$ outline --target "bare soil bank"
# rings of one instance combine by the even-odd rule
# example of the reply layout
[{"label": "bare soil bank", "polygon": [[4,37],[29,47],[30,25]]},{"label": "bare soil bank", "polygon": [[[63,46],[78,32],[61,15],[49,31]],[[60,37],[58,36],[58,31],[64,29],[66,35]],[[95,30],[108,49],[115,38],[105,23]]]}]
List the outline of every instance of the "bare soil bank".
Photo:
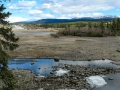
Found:
[{"label": "bare soil bank", "polygon": [[[19,43],[20,46],[16,50],[12,52],[8,52],[11,57],[24,58],[54,58],[70,60],[90,60],[105,59],[109,59],[114,61],[114,63],[119,64],[120,64],[120,37],[78,37],[68,36],[64,37],[54,38],[52,36],[48,35],[43,35],[35,34],[37,35],[27,34],[29,35],[25,34],[16,34],[16,36],[20,38]],[[59,29],[38,29],[36,30],[14,30],[14,32],[30,32],[34,31],[39,32],[43,31],[47,32],[51,31],[55,32]]]}]

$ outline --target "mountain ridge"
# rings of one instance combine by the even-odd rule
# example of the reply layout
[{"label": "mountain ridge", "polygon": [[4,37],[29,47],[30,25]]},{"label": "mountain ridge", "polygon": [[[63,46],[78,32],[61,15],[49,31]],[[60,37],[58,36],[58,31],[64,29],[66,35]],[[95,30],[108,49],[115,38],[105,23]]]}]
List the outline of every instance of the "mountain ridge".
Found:
[{"label": "mountain ridge", "polygon": [[37,23],[47,24],[54,23],[62,23],[71,22],[84,21],[107,21],[114,20],[120,17],[116,16],[102,16],[100,17],[84,17],[78,18],[64,19],[54,19],[56,18],[50,19],[42,19],[34,21],[30,21],[16,22],[19,24],[24,24]]}]

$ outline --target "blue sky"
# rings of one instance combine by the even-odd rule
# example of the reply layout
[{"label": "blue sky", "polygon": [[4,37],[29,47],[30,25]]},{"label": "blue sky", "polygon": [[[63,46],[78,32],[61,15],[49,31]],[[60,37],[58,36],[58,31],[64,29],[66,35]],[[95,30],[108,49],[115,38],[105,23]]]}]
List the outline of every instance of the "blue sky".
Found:
[{"label": "blue sky", "polygon": [[10,11],[12,14],[9,18],[8,20],[11,22],[26,21],[36,20],[40,19],[53,18],[65,19],[64,18],[70,19],[71,18],[90,17],[97,17],[107,15],[111,15],[120,16],[120,0],[11,0],[11,2],[6,2],[4,3],[7,8],[6,12],[7,11]]}]

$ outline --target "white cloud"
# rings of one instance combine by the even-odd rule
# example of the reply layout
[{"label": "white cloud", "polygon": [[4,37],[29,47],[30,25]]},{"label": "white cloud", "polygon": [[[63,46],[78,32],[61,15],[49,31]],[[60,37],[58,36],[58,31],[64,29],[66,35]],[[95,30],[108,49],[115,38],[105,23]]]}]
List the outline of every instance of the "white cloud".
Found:
[{"label": "white cloud", "polygon": [[66,15],[60,15],[62,16],[58,17],[58,19],[69,19],[71,18]]},{"label": "white cloud", "polygon": [[54,18],[54,15],[53,15],[49,13],[44,13],[43,11],[39,10],[35,9],[37,10],[30,10],[28,11],[28,15],[32,18],[36,19],[34,20],[42,19],[45,18],[43,19],[50,18]]},{"label": "white cloud", "polygon": [[42,8],[45,9],[50,9],[52,5],[53,4],[47,3],[46,3],[42,5]]},{"label": "white cloud", "polygon": [[116,0],[115,3],[116,6],[120,7],[120,0]]},{"label": "white cloud", "polygon": [[36,15],[41,14],[44,12],[40,10],[29,10],[28,14],[32,15]]},{"label": "white cloud", "polygon": [[29,17],[31,17],[29,20],[31,20],[32,17],[32,19],[33,20],[37,20],[42,19],[55,18],[55,16],[51,14],[43,14],[35,15],[35,14]]},{"label": "white cloud", "polygon": [[37,4],[36,1],[19,1],[18,3],[14,4],[11,3],[7,5],[9,9],[22,9],[20,10],[24,9],[22,10],[30,9],[36,5]]},{"label": "white cloud", "polygon": [[101,13],[96,12],[94,13],[79,13],[69,14],[65,14],[60,16],[59,19],[63,19],[68,18],[66,19],[75,18],[88,17],[96,17],[105,16]]},{"label": "white cloud", "polygon": [[17,22],[26,21],[30,19],[21,17],[17,16],[19,17],[15,16],[11,16],[6,20],[9,21],[10,21],[10,23]]},{"label": "white cloud", "polygon": [[[82,4],[86,6],[91,5],[107,5],[112,6],[110,5],[115,6],[117,5],[120,6],[120,0],[51,0],[53,1],[57,1],[55,2],[60,3],[64,6],[77,6]],[[48,1],[48,3],[49,3],[49,2]]]},{"label": "white cloud", "polygon": [[69,1],[66,5],[65,1],[64,3],[56,3],[54,4],[50,3],[46,3],[39,7],[42,8],[53,11],[55,14],[56,12],[59,13],[65,14],[74,13],[89,12],[100,11],[98,10],[104,11],[113,9],[115,7],[108,5],[101,5],[97,4],[99,5],[95,4],[96,5],[88,4],[89,5],[81,4],[80,2],[76,4],[77,3],[72,3],[72,5]]},{"label": "white cloud", "polygon": [[97,13],[92,13],[92,16],[95,17],[104,16],[104,14],[100,13],[99,13],[95,12]]},{"label": "white cloud", "polygon": [[[14,10],[12,13],[17,15],[19,15],[15,13],[18,13],[23,14],[22,16],[28,15],[27,21],[28,19],[30,20],[34,20],[49,18],[70,18],[79,17],[77,18],[82,17],[91,17],[89,16],[93,17],[102,16],[104,15],[103,11],[105,12],[106,10],[106,12],[114,9],[115,11],[119,11],[120,4],[120,0],[41,0],[39,1],[43,3],[38,3],[37,0],[21,0],[16,3],[12,4],[12,2],[7,5],[8,7],[11,11]],[[16,18],[18,17],[14,17],[16,20],[20,21],[20,18],[22,19],[21,20],[26,20],[26,18],[20,17]]]},{"label": "white cloud", "polygon": [[24,7],[29,7],[27,6],[31,7],[36,5],[36,1],[20,1],[19,0],[18,5]]},{"label": "white cloud", "polygon": [[112,9],[114,7],[107,6],[103,6],[93,5],[95,6],[91,5],[86,6],[82,5],[80,5],[76,6],[64,7],[60,7],[63,9],[58,8],[56,9],[62,12],[63,13],[75,13],[79,12],[77,13],[86,12],[91,12],[101,10],[103,11]]}]

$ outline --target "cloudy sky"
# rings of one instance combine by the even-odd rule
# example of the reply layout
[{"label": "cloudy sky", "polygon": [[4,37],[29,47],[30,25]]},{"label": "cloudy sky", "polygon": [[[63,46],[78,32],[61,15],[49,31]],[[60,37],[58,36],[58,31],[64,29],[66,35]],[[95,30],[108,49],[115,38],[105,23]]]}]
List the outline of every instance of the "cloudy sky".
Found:
[{"label": "cloudy sky", "polygon": [[113,15],[120,16],[120,0],[11,0],[11,2],[6,2],[4,3],[7,8],[6,12],[7,11],[10,11],[12,14],[9,18],[8,20],[11,22],[26,21],[26,20],[28,21],[41,19],[52,18],[57,18],[62,19],[67,18],[67,19],[71,18],[88,17],[95,17],[107,15]]}]

